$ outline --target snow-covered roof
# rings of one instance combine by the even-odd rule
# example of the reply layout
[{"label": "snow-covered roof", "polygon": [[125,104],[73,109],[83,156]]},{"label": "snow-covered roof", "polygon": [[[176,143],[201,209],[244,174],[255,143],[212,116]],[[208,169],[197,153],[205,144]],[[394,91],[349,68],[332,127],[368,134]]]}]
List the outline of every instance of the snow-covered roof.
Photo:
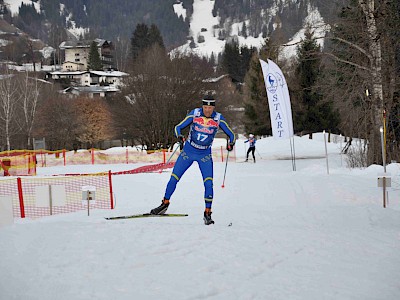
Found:
[{"label": "snow-covered roof", "polygon": [[116,71],[92,71],[91,69],[90,73],[100,76],[117,77],[127,76],[130,74],[124,73],[126,72]]},{"label": "snow-covered roof", "polygon": [[[59,48],[61,49],[72,48],[90,48],[91,44],[93,41],[93,40],[67,40],[69,41],[64,41],[60,44]],[[98,47],[102,47],[105,44],[111,44],[111,41],[109,41],[102,39],[97,38],[94,40],[96,42]]]},{"label": "snow-covered roof", "polygon": [[85,73],[87,73],[87,71],[63,71],[65,72],[61,71],[53,71],[55,72],[50,72],[51,75],[81,75]]},{"label": "snow-covered roof", "polygon": [[219,81],[224,78],[229,76],[229,74],[225,74],[218,77],[214,78],[208,78],[203,80],[203,82],[212,83],[218,82]]},{"label": "snow-covered roof", "polygon": [[58,71],[50,72],[51,75],[82,75],[86,73],[94,74],[95,75],[100,76],[113,77],[117,77],[128,76],[129,74],[119,71],[94,71],[90,70],[92,71]]},{"label": "snow-covered roof", "polygon": [[119,91],[119,89],[113,86],[75,86],[73,87],[69,87],[61,91],[63,93],[68,93],[74,90],[78,91],[80,93],[88,93],[115,92]]}]

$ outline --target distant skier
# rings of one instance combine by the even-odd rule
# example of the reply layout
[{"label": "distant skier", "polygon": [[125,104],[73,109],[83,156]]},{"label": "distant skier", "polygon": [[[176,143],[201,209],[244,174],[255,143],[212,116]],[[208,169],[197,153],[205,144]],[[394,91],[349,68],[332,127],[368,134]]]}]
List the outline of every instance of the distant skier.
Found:
[{"label": "distant skier", "polygon": [[246,160],[245,160],[247,163],[248,159],[249,153],[252,152],[252,156],[253,156],[254,163],[256,162],[255,155],[255,151],[256,139],[253,134],[249,134],[249,138],[244,143],[250,142],[249,143],[249,148],[246,155]]},{"label": "distant skier", "polygon": [[[233,132],[222,115],[215,111],[215,100],[213,96],[208,95],[202,98],[202,108],[196,108],[189,113],[184,120],[175,126],[175,135],[179,140],[179,142],[183,148],[179,157],[173,169],[172,174],[166,188],[164,197],[160,206],[151,210],[150,214],[163,214],[167,211],[171,197],[175,190],[177,184],[187,169],[191,166],[194,161],[198,163],[202,176],[205,190],[204,197],[205,202],[204,221],[205,225],[209,225],[214,223],[211,217],[211,210],[213,198],[213,164],[211,148],[214,138],[220,127],[229,138],[227,146],[227,151],[232,151],[235,143],[235,136]],[[180,132],[190,124],[190,129],[187,140]]]}]

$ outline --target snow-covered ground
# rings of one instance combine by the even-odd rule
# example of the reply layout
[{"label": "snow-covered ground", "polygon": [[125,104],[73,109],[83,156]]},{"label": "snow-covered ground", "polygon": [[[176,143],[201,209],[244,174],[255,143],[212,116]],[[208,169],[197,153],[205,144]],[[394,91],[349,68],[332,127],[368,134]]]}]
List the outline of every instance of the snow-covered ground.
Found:
[{"label": "snow-covered ground", "polygon": [[[202,219],[204,206],[202,178],[195,163],[181,179],[171,201],[169,213],[189,213],[187,218],[159,218],[107,221],[103,217],[146,212],[160,203],[171,172],[113,176],[113,185],[117,200],[116,210],[93,210],[89,218],[85,211],[33,220],[16,219],[14,224],[0,228],[0,299],[230,299],[361,299],[400,300],[400,164],[394,162],[386,167],[392,176],[388,207],[382,208],[382,190],[377,187],[377,174],[383,171],[383,167],[375,165],[365,169],[349,169],[339,151],[340,143],[328,143],[328,175],[322,134],[316,134],[314,141],[304,137],[295,139],[297,171],[292,171],[289,140],[278,141],[268,138],[257,140],[256,162],[242,163],[246,148],[242,138],[236,144],[237,163],[228,163],[224,188],[221,187],[226,163],[214,163],[214,183],[215,193],[213,212],[214,225],[204,226]],[[77,172],[111,171],[125,170],[133,167],[125,165],[100,165],[45,168],[37,170],[41,175]],[[216,146],[224,142],[217,140]]]}]

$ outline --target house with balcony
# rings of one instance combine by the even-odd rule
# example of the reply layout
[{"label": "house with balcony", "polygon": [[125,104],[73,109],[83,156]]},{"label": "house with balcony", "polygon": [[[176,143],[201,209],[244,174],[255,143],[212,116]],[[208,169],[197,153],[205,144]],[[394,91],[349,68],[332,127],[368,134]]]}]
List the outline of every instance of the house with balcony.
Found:
[{"label": "house with balcony", "polygon": [[[65,59],[62,65],[62,71],[86,71],[88,67],[88,63],[89,55],[91,44],[93,40],[69,40],[62,42],[59,46],[60,50],[64,52]],[[111,41],[106,40],[97,38],[95,40],[103,66],[103,70],[109,70],[114,68],[113,51],[114,47]]]},{"label": "house with balcony", "polygon": [[62,42],[59,47],[64,51],[65,57],[61,70],[47,73],[46,78],[56,82],[60,83],[63,89],[59,92],[63,94],[67,94],[72,97],[82,95],[86,95],[90,97],[104,97],[111,93],[118,92],[120,87],[123,83],[122,80],[129,74],[114,70],[113,52],[113,45],[111,41],[96,38],[95,40],[103,66],[103,70],[88,70],[88,64],[90,48],[93,40],[80,41],[74,40]]},{"label": "house with balcony", "polygon": [[56,71],[54,72],[49,72],[46,77],[55,82],[59,82],[64,85],[63,94],[69,94],[72,96],[87,94],[91,97],[94,95],[104,97],[108,94],[118,92],[120,87],[123,85],[123,78],[129,75],[128,74],[120,71]]},{"label": "house with balcony", "polygon": [[122,81],[124,77],[128,76],[128,74],[124,72],[118,71],[56,71],[47,73],[47,79],[50,79],[54,81],[62,81],[60,80],[68,81],[76,86],[95,86],[95,85],[120,87],[122,85]]}]

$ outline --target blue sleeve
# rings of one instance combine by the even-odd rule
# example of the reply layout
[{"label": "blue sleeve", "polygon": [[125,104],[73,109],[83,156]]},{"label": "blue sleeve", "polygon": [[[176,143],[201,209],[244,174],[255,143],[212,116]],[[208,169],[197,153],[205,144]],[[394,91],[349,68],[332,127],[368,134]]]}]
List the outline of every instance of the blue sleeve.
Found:
[{"label": "blue sleeve", "polygon": [[185,118],[185,119],[181,121],[178,125],[175,126],[175,128],[174,132],[176,137],[177,137],[181,134],[181,130],[185,128],[191,124],[193,122],[194,110],[192,110]]},{"label": "blue sleeve", "polygon": [[219,126],[229,138],[229,142],[231,143],[235,143],[236,141],[235,135],[232,130],[227,123],[224,117],[221,114],[220,118],[220,122]]},{"label": "blue sleeve", "polygon": [[250,140],[246,140],[246,141],[243,142],[245,143],[250,142],[248,141]]}]

